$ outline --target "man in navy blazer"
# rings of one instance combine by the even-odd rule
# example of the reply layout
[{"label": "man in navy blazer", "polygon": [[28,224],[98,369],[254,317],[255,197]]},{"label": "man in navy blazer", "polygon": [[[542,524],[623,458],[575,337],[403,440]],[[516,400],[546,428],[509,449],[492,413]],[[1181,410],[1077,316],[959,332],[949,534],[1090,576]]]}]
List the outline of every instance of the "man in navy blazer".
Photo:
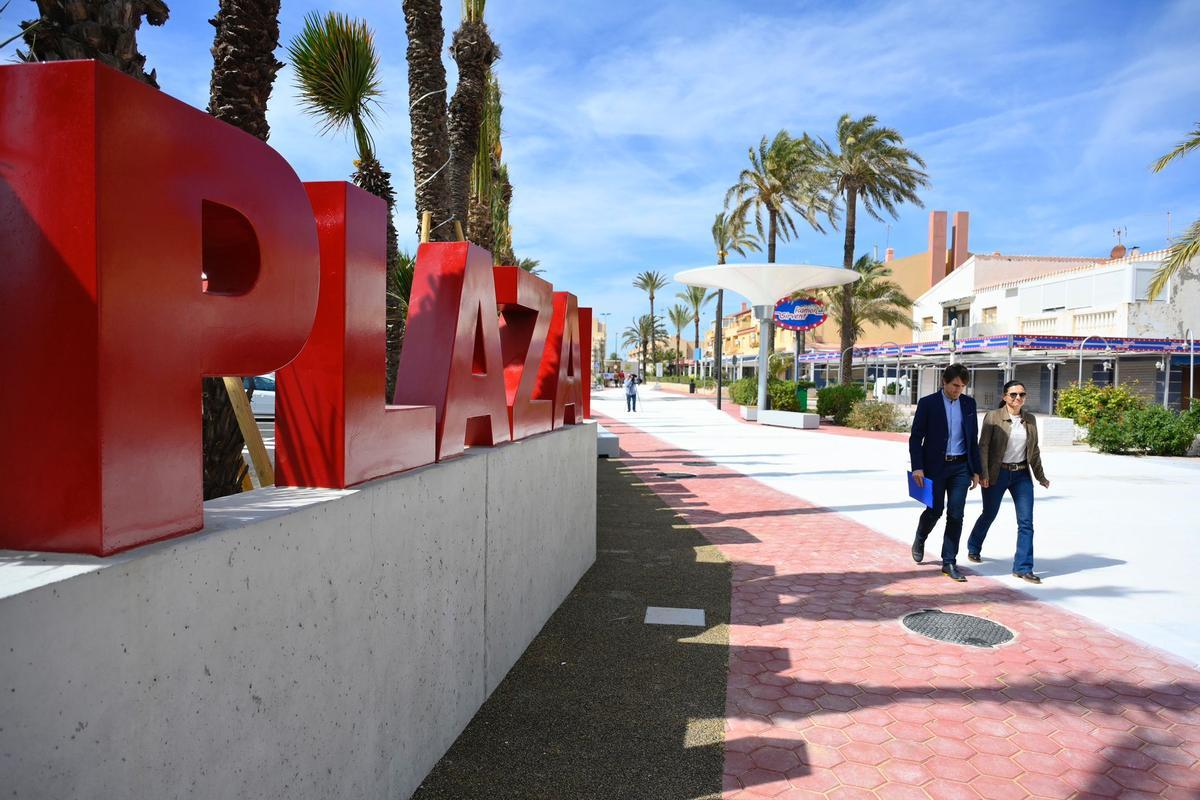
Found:
[{"label": "man in navy blazer", "polygon": [[941,553],[942,573],[954,581],[965,582],[956,564],[968,490],[978,486],[982,467],[978,446],[978,425],[976,404],[973,398],[964,394],[971,373],[962,364],[952,364],[943,371],[943,389],[919,400],[909,439],[909,447],[914,481],[921,487],[927,479],[933,482],[933,506],[925,509],[920,518],[912,548],[912,557],[918,564],[923,561],[925,541],[946,509],[947,517]]}]

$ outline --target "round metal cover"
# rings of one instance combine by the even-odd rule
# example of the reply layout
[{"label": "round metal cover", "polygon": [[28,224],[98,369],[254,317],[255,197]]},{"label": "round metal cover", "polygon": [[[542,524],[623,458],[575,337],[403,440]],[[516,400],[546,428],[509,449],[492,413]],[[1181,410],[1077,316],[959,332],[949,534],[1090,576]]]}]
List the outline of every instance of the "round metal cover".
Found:
[{"label": "round metal cover", "polygon": [[695,478],[697,476],[693,473],[681,472],[660,472],[657,473],[657,477],[671,479]]},{"label": "round metal cover", "polygon": [[919,634],[936,640],[976,647],[994,647],[1010,642],[1014,637],[1013,632],[1007,628],[990,620],[966,614],[942,612],[938,610],[928,609],[905,615],[901,621],[905,628]]}]

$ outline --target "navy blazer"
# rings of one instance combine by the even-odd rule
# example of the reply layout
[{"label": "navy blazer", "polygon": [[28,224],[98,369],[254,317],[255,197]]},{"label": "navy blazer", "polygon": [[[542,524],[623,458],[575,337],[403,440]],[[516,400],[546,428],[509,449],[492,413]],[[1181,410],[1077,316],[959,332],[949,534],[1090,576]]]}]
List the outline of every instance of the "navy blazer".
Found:
[{"label": "navy blazer", "polygon": [[[922,469],[927,477],[936,478],[943,473],[946,463],[944,459],[949,440],[948,421],[943,399],[943,394],[940,390],[919,400],[909,439],[909,449],[913,471]],[[975,400],[964,393],[958,400],[962,404],[963,432],[968,466],[972,474],[979,475],[983,473],[979,449],[977,408]]]}]

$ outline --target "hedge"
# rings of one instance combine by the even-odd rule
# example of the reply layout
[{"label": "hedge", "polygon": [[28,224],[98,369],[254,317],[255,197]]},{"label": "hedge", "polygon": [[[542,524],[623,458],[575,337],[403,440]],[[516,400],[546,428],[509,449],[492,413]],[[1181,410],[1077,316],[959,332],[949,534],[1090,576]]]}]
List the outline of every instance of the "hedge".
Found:
[{"label": "hedge", "polygon": [[864,400],[866,396],[865,390],[857,384],[828,385],[818,391],[817,412],[821,417],[832,417],[836,424],[844,425],[854,405]]}]

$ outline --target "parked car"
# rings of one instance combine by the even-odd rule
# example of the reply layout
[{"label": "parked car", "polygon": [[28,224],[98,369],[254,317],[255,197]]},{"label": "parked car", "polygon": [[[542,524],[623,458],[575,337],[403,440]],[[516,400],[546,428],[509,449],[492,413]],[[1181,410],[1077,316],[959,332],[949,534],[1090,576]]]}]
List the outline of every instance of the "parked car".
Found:
[{"label": "parked car", "polygon": [[247,390],[254,389],[251,399],[251,409],[256,419],[275,419],[275,394],[276,386],[273,372],[266,375],[243,378],[243,384]]}]

